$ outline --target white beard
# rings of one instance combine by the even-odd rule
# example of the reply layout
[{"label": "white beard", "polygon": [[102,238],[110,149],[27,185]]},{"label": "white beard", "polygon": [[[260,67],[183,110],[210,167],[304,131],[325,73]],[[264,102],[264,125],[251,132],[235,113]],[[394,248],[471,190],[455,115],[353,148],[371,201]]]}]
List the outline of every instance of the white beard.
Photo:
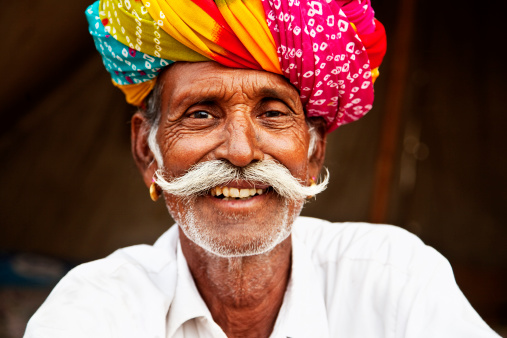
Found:
[{"label": "white beard", "polygon": [[[278,212],[276,217],[270,217],[265,225],[263,225],[261,230],[246,231],[240,235],[232,236],[225,236],[219,233],[216,228],[219,224],[211,225],[209,220],[200,219],[195,210],[195,204],[193,200],[186,200],[184,214],[174,211],[168,206],[169,211],[182,230],[186,237],[203,249],[210,253],[224,258],[241,257],[264,254],[269,252],[288,237],[291,233],[293,224],[296,218],[300,213],[304,203],[303,201],[298,202],[291,210],[287,201],[284,202],[282,209]],[[249,219],[249,215],[230,213],[220,213],[219,218],[225,223],[235,223],[248,224]]]}]

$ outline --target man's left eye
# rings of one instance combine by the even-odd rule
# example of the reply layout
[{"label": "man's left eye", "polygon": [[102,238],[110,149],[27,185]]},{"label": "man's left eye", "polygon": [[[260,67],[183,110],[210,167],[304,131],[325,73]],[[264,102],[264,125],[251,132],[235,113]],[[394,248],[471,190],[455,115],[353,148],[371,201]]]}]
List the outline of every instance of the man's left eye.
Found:
[{"label": "man's left eye", "polygon": [[279,117],[283,115],[281,112],[277,111],[268,111],[264,113],[265,117],[271,118],[272,117]]},{"label": "man's left eye", "polygon": [[211,119],[214,117],[211,114],[205,111],[196,111],[191,114],[190,117],[198,119]]}]

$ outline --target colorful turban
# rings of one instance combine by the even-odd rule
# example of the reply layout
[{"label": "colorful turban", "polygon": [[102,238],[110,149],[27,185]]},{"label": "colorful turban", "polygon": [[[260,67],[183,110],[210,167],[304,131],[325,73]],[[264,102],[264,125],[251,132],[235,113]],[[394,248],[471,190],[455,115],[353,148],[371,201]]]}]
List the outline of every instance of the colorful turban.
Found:
[{"label": "colorful turban", "polygon": [[299,91],[302,102],[309,117],[321,115],[326,121],[329,132],[341,125],[357,120],[371,109],[373,101],[373,83],[378,74],[378,69],[386,50],[385,32],[382,24],[375,19],[369,0],[138,0],[99,0],[86,10],[91,35],[115,86],[124,92],[129,103],[140,106],[153,88],[158,74],[165,67],[175,61],[195,62],[212,60],[229,67],[264,70],[285,76]]}]

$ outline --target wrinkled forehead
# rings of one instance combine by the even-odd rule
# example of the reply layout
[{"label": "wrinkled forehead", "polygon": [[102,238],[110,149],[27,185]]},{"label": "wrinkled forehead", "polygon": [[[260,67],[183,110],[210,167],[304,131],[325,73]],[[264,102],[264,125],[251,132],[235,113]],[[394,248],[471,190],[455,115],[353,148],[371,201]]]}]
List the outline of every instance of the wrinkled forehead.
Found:
[{"label": "wrinkled forehead", "polygon": [[164,106],[182,103],[186,100],[204,99],[209,100],[219,100],[225,102],[239,100],[253,101],[268,97],[285,101],[297,109],[304,110],[297,90],[287,79],[280,75],[261,70],[229,68],[212,61],[194,63],[180,62],[175,63],[166,69],[159,78],[161,89],[162,102]]}]

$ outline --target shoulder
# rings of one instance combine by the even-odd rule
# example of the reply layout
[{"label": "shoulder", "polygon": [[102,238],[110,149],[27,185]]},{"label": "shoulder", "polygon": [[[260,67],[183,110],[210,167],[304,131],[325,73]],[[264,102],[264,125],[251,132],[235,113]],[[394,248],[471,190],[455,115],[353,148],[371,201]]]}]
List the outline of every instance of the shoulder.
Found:
[{"label": "shoulder", "polygon": [[60,281],[40,308],[29,321],[25,337],[90,337],[105,337],[113,335],[133,337],[138,333],[145,332],[147,326],[157,331],[163,322],[172,298],[176,281],[176,255],[177,231],[170,230],[160,238],[155,245],[138,245],[117,250],[108,257],[80,265],[73,269]]},{"label": "shoulder", "polygon": [[427,260],[447,261],[437,251],[426,245],[415,235],[399,227],[390,225],[363,223],[358,222],[334,223],[314,218],[299,217],[294,226],[294,235],[298,240],[302,241],[316,263],[336,263],[341,260],[367,261],[374,264],[388,265],[409,272],[421,255]]},{"label": "shoulder", "polygon": [[347,336],[376,336],[380,332],[397,332],[396,336],[455,337],[497,337],[472,308],[456,284],[451,267],[447,259],[431,247],[426,245],[416,236],[401,228],[395,226],[363,223],[333,223],[317,219],[300,217],[294,225],[294,239],[301,243],[311,259],[317,281],[320,285],[326,306],[328,317],[333,318],[330,327],[331,332],[360,332],[361,334],[351,334]]}]

